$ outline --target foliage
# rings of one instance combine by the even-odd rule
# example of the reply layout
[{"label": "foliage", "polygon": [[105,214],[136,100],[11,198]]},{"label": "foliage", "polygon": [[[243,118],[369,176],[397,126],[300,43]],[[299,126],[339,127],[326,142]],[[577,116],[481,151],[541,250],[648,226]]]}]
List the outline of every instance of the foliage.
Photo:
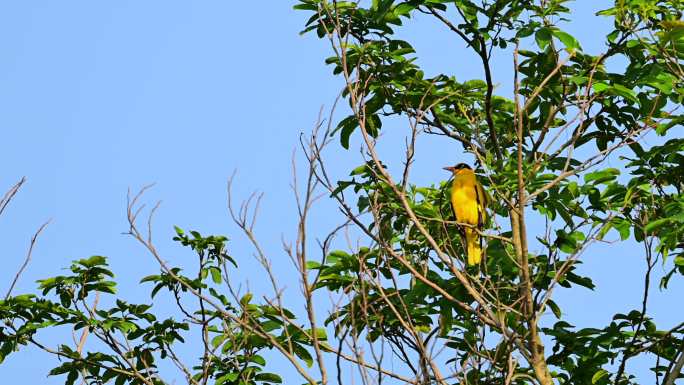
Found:
[{"label": "foliage", "polygon": [[[267,371],[263,351],[273,348],[273,343],[297,345],[300,358],[308,363],[312,358],[301,345],[307,343],[306,334],[289,325],[285,325],[280,317],[284,313],[292,320],[296,318],[291,312],[274,306],[252,304],[252,294],[243,295],[236,304],[218,291],[227,271],[226,262],[237,267],[232,257],[226,254],[226,238],[219,236],[201,236],[196,230],[187,235],[177,227],[175,241],[195,251],[198,261],[198,273],[196,277],[184,276],[180,267],[173,267],[160,274],[144,277],[140,282],[154,284],[151,294],[152,299],[161,291],[168,292],[175,300],[177,308],[186,319],[179,321],[172,317],[163,319],[154,314],[161,312],[150,304],[135,304],[116,299],[109,308],[87,302],[94,295],[115,294],[115,282],[107,280],[114,277],[104,257],[96,256],[76,261],[71,266],[72,275],[54,277],[39,281],[42,295],[18,295],[0,303],[0,315],[5,322],[0,331],[3,338],[0,350],[2,359],[22,345],[33,344],[59,356],[63,363],[51,371],[50,375],[66,375],[65,384],[73,384],[80,376],[86,383],[145,384],[160,384],[165,383],[159,376],[159,361],[169,360],[180,366],[190,383],[200,383],[210,378],[216,384],[271,384],[283,382],[278,374]],[[86,353],[81,345],[76,349],[65,344],[53,350],[37,342],[35,338],[40,329],[65,326],[97,338],[101,350]],[[184,367],[177,353],[178,346],[199,337],[206,348],[197,367]],[[261,324],[258,330],[251,330],[251,323]],[[199,296],[190,298],[184,293],[192,291]]]}]

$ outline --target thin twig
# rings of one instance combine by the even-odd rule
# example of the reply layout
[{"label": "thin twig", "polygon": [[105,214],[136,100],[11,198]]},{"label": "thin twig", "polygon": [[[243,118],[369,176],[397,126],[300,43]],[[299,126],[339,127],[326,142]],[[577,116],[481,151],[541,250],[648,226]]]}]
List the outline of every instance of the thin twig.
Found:
[{"label": "thin twig", "polygon": [[46,227],[47,227],[51,220],[48,220],[40,226],[38,230],[34,234],[31,239],[29,247],[24,261],[20,268],[17,272],[5,296],[5,301],[9,298],[12,292],[20,277],[25,270],[31,260],[34,247],[39,236]]}]

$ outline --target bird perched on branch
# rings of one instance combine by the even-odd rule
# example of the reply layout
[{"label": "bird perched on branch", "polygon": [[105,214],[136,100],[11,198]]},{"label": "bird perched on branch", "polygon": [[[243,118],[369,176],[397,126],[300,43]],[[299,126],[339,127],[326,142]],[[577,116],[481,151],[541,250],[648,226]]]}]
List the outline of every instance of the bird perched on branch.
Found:
[{"label": "bird perched on branch", "polygon": [[463,232],[465,239],[468,265],[475,265],[480,263],[482,256],[481,238],[478,231],[483,229],[486,221],[486,209],[489,199],[486,192],[478,181],[476,176],[471,168],[466,163],[461,163],[454,166],[443,168],[453,173],[453,180],[451,188],[451,202],[457,222],[464,224],[463,228]]}]

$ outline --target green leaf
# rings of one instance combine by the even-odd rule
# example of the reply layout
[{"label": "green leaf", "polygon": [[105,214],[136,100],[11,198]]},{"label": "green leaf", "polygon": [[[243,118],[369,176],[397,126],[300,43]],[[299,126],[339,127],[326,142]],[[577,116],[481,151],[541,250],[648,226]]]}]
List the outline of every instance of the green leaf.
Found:
[{"label": "green leaf", "polygon": [[583,277],[571,272],[570,272],[566,274],[566,279],[571,282],[584,287],[589,288],[587,289],[593,290],[595,287],[591,278],[587,277]]},{"label": "green leaf", "polygon": [[16,343],[12,341],[7,341],[0,345],[0,363],[2,363],[9,354],[15,349],[16,345]]},{"label": "green leaf", "polygon": [[74,369],[69,372],[69,373],[66,380],[65,381],[65,385],[73,385],[78,378],[79,377],[79,373],[78,370]]},{"label": "green leaf", "polygon": [[352,170],[349,175],[351,176],[360,175],[361,175],[369,171],[369,166],[365,164],[362,165],[357,167]]},{"label": "green leaf", "polygon": [[620,173],[619,169],[613,168],[607,168],[607,169],[595,171],[595,172],[588,173],[584,175],[584,181],[587,183],[599,184],[614,180]]},{"label": "green leaf", "polygon": [[89,268],[97,266],[106,265],[106,258],[102,256],[97,255],[95,256],[91,256],[90,258],[78,260],[77,263],[85,267]]},{"label": "green leaf", "polygon": [[73,368],[73,364],[70,362],[66,362],[61,365],[49,371],[48,375],[52,376],[55,375],[64,374],[70,372]]},{"label": "green leaf", "polygon": [[239,376],[239,372],[234,372],[232,373],[228,373],[217,378],[215,383],[218,384],[231,384],[231,385],[237,380]]},{"label": "green leaf", "polygon": [[242,306],[245,306],[249,304],[253,297],[253,294],[251,293],[247,293],[239,301]]},{"label": "green leaf", "polygon": [[394,15],[398,17],[401,16],[408,16],[412,10],[413,11],[416,7],[417,6],[412,4],[406,3],[401,3],[395,7],[393,11]]},{"label": "green leaf", "polygon": [[625,240],[629,238],[631,230],[631,225],[629,221],[625,220],[614,220],[612,226],[619,232],[621,240]]},{"label": "green leaf", "polygon": [[610,85],[607,84],[602,82],[595,82],[592,84],[592,88],[593,88],[595,92],[600,93],[611,88]]},{"label": "green leaf", "polygon": [[644,228],[644,232],[648,233],[652,233],[653,231],[658,229],[671,222],[670,218],[662,218],[652,221],[650,221]]},{"label": "green leaf", "polygon": [[210,270],[213,282],[217,284],[219,284],[222,282],[222,278],[220,269],[216,267],[211,267]]},{"label": "green leaf", "polygon": [[253,355],[250,359],[250,361],[258,364],[262,366],[264,366],[266,365],[266,361],[262,356],[258,355]]},{"label": "green leaf", "polygon": [[293,343],[293,349],[296,356],[303,360],[309,368],[312,367],[313,363],[313,358],[309,352],[302,345],[295,343]]},{"label": "green leaf", "polygon": [[109,383],[111,379],[112,379],[117,376],[117,372],[111,369],[107,369],[104,373],[101,378],[103,384]]},{"label": "green leaf", "polygon": [[151,282],[155,282],[159,280],[161,276],[157,275],[150,275],[143,278],[138,282],[140,283]]},{"label": "green leaf", "polygon": [[598,371],[593,375],[591,380],[592,384],[596,384],[602,379],[607,376],[608,376],[609,372],[603,369],[601,369]]},{"label": "green leaf", "polygon": [[[316,337],[319,341],[323,341],[327,340],[327,334],[326,329],[322,328],[317,328],[315,331]],[[309,332],[310,333],[311,333],[310,329]]]},{"label": "green leaf", "polygon": [[179,227],[174,225],[174,229],[176,233],[178,236],[182,236],[184,235],[184,231]]},{"label": "green leaf", "polygon": [[293,9],[296,10],[304,10],[315,11],[319,8],[314,4],[305,3],[301,3],[293,6]]},{"label": "green leaf", "polygon": [[549,307],[550,308],[557,319],[561,319],[562,317],[562,312],[560,308],[553,300],[549,300],[547,303]]},{"label": "green leaf", "polygon": [[612,91],[616,94],[635,103],[639,104],[639,101],[634,91],[620,84],[614,84],[612,88]]},{"label": "green leaf", "polygon": [[341,130],[340,135],[340,143],[345,149],[349,149],[349,145],[350,137],[353,132],[358,126],[358,119],[353,115],[351,115],[342,120],[333,131],[331,134],[332,135]]},{"label": "green leaf", "polygon": [[258,381],[273,383],[282,383],[282,379],[279,375],[271,373],[260,373],[255,376],[255,380]]},{"label": "green leaf", "polygon": [[558,30],[552,30],[552,34],[562,42],[569,51],[581,50],[581,47],[578,41],[571,35],[565,32]]},{"label": "green leaf", "polygon": [[541,50],[545,50],[548,45],[550,44],[552,37],[551,31],[549,28],[543,27],[538,30],[535,35],[535,39],[537,44]]}]

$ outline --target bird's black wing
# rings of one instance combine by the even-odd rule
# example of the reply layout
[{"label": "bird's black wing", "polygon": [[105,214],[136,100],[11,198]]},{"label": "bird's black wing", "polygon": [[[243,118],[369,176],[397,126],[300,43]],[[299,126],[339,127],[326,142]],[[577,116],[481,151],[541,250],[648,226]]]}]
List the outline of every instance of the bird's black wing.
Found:
[{"label": "bird's black wing", "polygon": [[475,193],[477,205],[478,215],[478,221],[477,225],[480,230],[484,227],[485,217],[484,208],[486,205],[486,201],[487,199],[481,188],[478,188],[477,182],[474,186]]}]

